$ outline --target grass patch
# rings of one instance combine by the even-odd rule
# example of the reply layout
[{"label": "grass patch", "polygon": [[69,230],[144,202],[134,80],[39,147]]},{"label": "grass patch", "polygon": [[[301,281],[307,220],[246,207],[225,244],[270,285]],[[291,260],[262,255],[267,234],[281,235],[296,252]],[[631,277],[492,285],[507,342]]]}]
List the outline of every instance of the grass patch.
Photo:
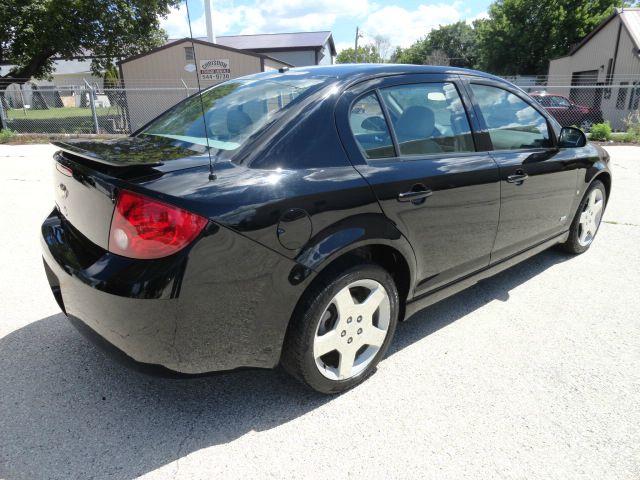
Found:
[{"label": "grass patch", "polygon": [[588,137],[590,141],[594,141],[603,145],[610,144],[623,144],[636,145],[640,144],[640,139],[634,135],[628,132],[612,132],[611,136],[609,140],[603,141],[597,140],[593,138],[589,135]]},{"label": "grass patch", "polygon": [[632,134],[628,132],[615,132],[611,134],[611,139],[613,142],[628,143],[636,143],[638,142],[638,138],[637,138]]},{"label": "grass patch", "polygon": [[[10,129],[18,132],[44,134],[88,134],[95,133],[95,128],[92,113],[90,108],[61,107],[44,110],[20,109],[10,109],[7,113],[8,125]],[[122,123],[120,113],[114,108],[97,108],[96,113],[101,133],[116,133],[115,128]]]},{"label": "grass patch", "polygon": [[46,144],[56,140],[84,139],[87,140],[105,140],[124,137],[125,135],[102,134],[98,135],[92,134],[77,135],[63,134],[53,134],[49,135],[41,134],[16,134],[14,131],[12,136],[7,135],[4,142],[3,139],[3,133],[8,130],[0,130],[0,144],[5,143],[11,145],[38,144]]},{"label": "grass patch", "polygon": [[17,136],[16,132],[15,132],[11,130],[4,129],[0,130],[0,144],[10,143]]},{"label": "grass patch", "polygon": [[[28,119],[41,120],[48,119],[52,120],[83,117],[91,119],[92,115],[90,108],[60,107],[62,108],[51,108],[44,110],[40,110],[28,109],[24,110],[20,109],[9,109],[7,112],[7,116],[9,120],[17,120]],[[114,110],[107,108],[96,108],[96,114],[99,116],[104,116],[115,113]]]}]

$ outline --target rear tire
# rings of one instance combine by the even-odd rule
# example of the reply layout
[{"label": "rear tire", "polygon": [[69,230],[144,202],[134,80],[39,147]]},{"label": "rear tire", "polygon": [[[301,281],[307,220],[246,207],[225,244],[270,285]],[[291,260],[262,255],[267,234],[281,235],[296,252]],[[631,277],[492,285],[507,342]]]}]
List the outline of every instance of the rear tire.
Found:
[{"label": "rear tire", "polygon": [[392,277],[386,270],[375,264],[361,263],[328,274],[305,293],[294,313],[285,342],[281,363],[285,370],[314,390],[327,394],[338,393],[349,389],[363,381],[374,372],[377,365],[385,354],[392,340],[398,320],[399,304],[398,292]]},{"label": "rear tire", "polygon": [[588,189],[580,203],[570,229],[570,233],[566,242],[560,245],[564,251],[574,254],[579,254],[588,250],[594,239],[602,219],[607,200],[606,195],[606,190],[603,183],[599,180],[595,180]]}]

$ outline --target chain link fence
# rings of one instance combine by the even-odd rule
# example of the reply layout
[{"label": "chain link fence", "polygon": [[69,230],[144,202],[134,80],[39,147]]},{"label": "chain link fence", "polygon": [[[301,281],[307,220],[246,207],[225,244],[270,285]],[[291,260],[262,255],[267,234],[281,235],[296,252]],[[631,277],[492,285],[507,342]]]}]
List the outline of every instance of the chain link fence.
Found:
[{"label": "chain link fence", "polygon": [[594,124],[608,122],[613,131],[626,132],[630,125],[638,122],[640,105],[640,75],[618,75],[614,78],[607,78],[599,82],[597,76],[579,76],[573,75],[565,77],[558,76],[518,77],[508,79],[517,84],[558,120],[562,126],[576,126],[588,133]]},{"label": "chain link fence", "polygon": [[0,118],[3,127],[19,133],[42,134],[130,134],[141,127],[164,111],[197,91],[197,87],[190,87],[185,84],[178,86],[140,86],[128,88],[104,88],[86,83],[84,85],[56,86],[14,85],[0,92]]},{"label": "chain link fence", "polygon": [[[0,92],[0,114],[3,126],[20,133],[65,134],[131,134],[164,111],[197,91],[197,87],[182,82],[178,85],[171,85],[158,81],[148,84],[140,83],[120,88],[105,88],[86,82],[80,85],[56,86],[51,85],[13,84]],[[597,82],[593,79],[576,79],[520,76],[508,78],[523,89],[564,126],[576,126],[588,132],[595,123],[608,122],[614,131],[626,131],[632,118],[638,119],[640,106],[640,76],[633,76],[616,78],[615,83]]]}]

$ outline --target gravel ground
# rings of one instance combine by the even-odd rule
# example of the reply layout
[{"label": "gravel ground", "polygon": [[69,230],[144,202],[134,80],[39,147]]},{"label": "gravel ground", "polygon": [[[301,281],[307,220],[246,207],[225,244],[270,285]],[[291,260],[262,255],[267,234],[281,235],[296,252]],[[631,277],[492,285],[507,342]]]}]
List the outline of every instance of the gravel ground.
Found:
[{"label": "gravel ground", "polygon": [[551,250],[421,312],[399,328],[392,350],[369,381],[342,396],[329,398],[307,391],[280,371],[241,371],[188,380],[154,378],[122,368],[80,336],[59,312],[46,283],[39,254],[38,226],[53,205],[50,171],[51,145],[0,146],[0,184],[3,197],[0,218],[0,293],[0,478],[196,478],[318,478],[355,477],[384,478],[451,478],[640,479],[640,239],[640,167],[637,147],[611,147],[615,187],[598,238],[587,254],[572,258]]}]

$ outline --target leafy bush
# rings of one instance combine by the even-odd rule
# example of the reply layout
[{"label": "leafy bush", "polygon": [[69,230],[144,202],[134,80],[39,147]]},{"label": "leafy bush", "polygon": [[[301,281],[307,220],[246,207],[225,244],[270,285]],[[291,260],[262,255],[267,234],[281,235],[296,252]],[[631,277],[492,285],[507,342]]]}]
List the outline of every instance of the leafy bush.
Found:
[{"label": "leafy bush", "polygon": [[8,143],[11,140],[16,136],[16,132],[9,129],[1,129],[0,132],[0,144]]},{"label": "leafy bush", "polygon": [[594,124],[591,129],[590,134],[590,139],[598,141],[609,141],[612,137],[612,130],[608,121],[603,123]]}]

